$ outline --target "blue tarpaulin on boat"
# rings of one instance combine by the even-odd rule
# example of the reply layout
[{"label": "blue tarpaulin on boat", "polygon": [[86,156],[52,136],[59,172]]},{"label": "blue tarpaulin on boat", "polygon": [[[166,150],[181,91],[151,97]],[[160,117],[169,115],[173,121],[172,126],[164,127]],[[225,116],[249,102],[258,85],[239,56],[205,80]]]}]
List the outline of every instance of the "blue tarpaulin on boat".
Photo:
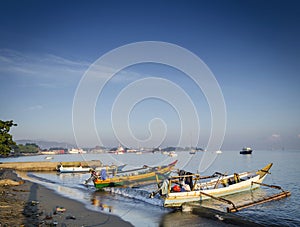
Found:
[{"label": "blue tarpaulin on boat", "polygon": [[100,176],[102,180],[106,180],[107,176],[106,169],[102,169],[100,175]]}]

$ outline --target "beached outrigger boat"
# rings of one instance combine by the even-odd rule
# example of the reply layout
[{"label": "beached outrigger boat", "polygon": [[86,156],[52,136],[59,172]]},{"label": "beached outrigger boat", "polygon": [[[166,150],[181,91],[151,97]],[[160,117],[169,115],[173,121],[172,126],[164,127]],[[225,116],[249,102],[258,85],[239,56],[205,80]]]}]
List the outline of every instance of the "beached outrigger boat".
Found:
[{"label": "beached outrigger boat", "polygon": [[122,171],[122,170],[126,165],[126,164],[119,166],[113,165],[109,166],[105,166],[97,167],[95,169],[91,167],[81,167],[83,166],[75,167],[66,167],[61,164],[57,167],[57,171],[61,173],[87,173],[92,171],[93,170],[100,171],[104,169],[109,173],[111,173],[115,171],[117,172]]},{"label": "beached outrigger boat", "polygon": [[176,164],[177,160],[168,165],[162,166],[153,167],[145,166],[141,168],[131,170],[123,171],[117,173],[111,177],[108,177],[105,170],[101,171],[100,175],[97,175],[95,171],[93,172],[92,173],[91,178],[86,181],[87,183],[91,180],[93,181],[94,185],[97,189],[100,189],[105,187],[109,187],[124,186],[136,184],[141,184],[148,181],[155,181],[157,177],[159,179],[164,179],[169,176],[170,173]]},{"label": "beached outrigger boat", "polygon": [[[164,202],[164,207],[180,207],[186,203],[206,200],[209,199],[216,199],[224,201],[228,203],[233,204],[234,208],[229,212],[237,211],[238,209],[232,202],[220,197],[258,188],[261,185],[270,186],[262,183],[272,166],[272,162],[259,171],[255,172],[245,172],[237,174],[227,175],[216,172],[213,176],[202,177],[198,174],[193,174],[182,171],[179,172],[179,176],[171,177],[163,181],[158,190],[150,194],[150,198],[159,193]],[[287,197],[291,193],[284,191],[278,196]],[[272,187],[280,189],[280,187],[271,185]],[[211,178],[214,179],[207,180]]]}]

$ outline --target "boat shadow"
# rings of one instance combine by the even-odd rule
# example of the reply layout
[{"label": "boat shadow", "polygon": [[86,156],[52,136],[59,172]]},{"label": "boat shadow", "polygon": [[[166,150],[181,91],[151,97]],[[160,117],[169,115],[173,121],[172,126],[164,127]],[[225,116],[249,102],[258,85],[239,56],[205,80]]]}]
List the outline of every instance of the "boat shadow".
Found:
[{"label": "boat shadow", "polygon": [[[183,205],[182,209],[176,209],[172,212],[167,214],[163,217],[161,221],[160,226],[171,226],[175,222],[179,225],[189,225],[189,223],[194,226],[195,223],[199,223],[199,226],[226,226],[230,225],[243,226],[263,226],[251,219],[249,219],[244,216],[240,216],[239,213],[226,213],[226,209],[228,205],[216,200],[206,200],[201,202],[195,202],[187,203]],[[243,192],[236,194],[222,197],[233,202],[237,205],[254,201],[262,197],[267,196],[268,192],[259,188],[249,192]]]},{"label": "boat shadow", "polygon": [[176,209],[169,213],[163,216],[158,226],[174,226],[174,223],[176,223],[176,226],[247,226],[264,226],[257,223],[240,216],[236,214],[229,213],[225,213],[221,211],[207,207],[200,206],[200,203],[196,204],[197,203],[192,203],[187,205],[184,210]]}]

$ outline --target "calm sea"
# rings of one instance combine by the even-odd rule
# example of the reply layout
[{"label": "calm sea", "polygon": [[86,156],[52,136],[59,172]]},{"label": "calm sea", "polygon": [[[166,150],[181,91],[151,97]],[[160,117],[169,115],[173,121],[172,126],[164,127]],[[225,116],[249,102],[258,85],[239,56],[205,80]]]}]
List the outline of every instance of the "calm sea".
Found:
[{"label": "calm sea", "polygon": [[[201,217],[201,214],[185,212],[175,212],[171,209],[163,208],[160,200],[156,198],[152,199],[147,198],[150,192],[156,189],[156,185],[150,185],[140,188],[124,188],[101,191],[95,191],[93,185],[86,186],[82,183],[89,178],[89,174],[59,174],[51,172],[47,173],[39,172],[41,173],[29,173],[29,177],[34,181],[53,189],[58,193],[69,198],[80,201],[92,210],[110,213],[117,215],[136,226],[158,226],[162,224],[166,226],[202,226],[227,225],[221,220],[217,222]],[[279,185],[293,194],[288,198],[259,205],[243,210],[234,214],[237,219],[244,218],[263,225],[288,226],[300,226],[300,198],[299,169],[300,151],[293,151],[289,150],[279,151],[258,151],[254,150],[252,155],[240,155],[238,151],[223,151],[206,171],[200,174],[209,175],[217,171],[225,173],[241,172],[260,169],[270,162],[274,163],[270,173],[263,183]],[[100,160],[105,164],[127,164],[126,168],[129,169],[143,166],[144,164],[153,166],[167,164],[178,158],[177,168],[184,168],[190,171],[196,172],[202,158],[203,152],[199,152],[195,155],[192,155],[187,152],[177,152],[178,157],[169,157],[160,153],[152,154],[143,154],[139,155],[135,154],[113,155],[109,154],[55,155],[51,161],[71,161]],[[260,188],[261,189],[226,197],[238,204],[255,200],[268,195],[279,192],[276,189]],[[32,156],[30,157],[24,157],[4,159],[0,159],[0,162],[17,161],[40,161],[44,160],[45,156]],[[213,201],[207,201],[201,205],[222,211],[225,211],[226,205],[217,203]]]}]

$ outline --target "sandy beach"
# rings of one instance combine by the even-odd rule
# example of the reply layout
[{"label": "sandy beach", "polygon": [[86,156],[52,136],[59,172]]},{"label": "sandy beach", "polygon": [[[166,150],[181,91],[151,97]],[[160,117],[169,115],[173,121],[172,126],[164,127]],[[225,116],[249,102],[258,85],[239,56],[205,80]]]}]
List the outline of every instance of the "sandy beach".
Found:
[{"label": "sandy beach", "polygon": [[[79,202],[60,196],[53,191],[43,186],[20,178],[11,170],[0,170],[0,182],[3,182],[0,186],[0,226],[23,226],[27,227],[34,226],[110,226],[132,226],[131,224],[116,216],[92,211],[84,207],[84,205]],[[15,181],[16,185],[12,185]]]}]

